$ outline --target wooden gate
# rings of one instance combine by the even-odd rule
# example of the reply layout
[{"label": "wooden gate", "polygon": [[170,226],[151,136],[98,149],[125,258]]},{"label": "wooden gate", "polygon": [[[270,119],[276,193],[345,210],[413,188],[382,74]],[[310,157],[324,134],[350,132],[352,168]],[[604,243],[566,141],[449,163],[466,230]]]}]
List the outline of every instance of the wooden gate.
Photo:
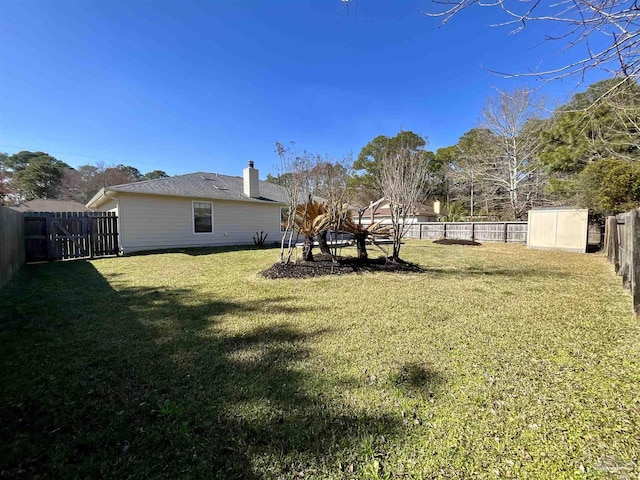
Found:
[{"label": "wooden gate", "polygon": [[64,260],[68,259],[91,258],[116,255],[119,253],[117,224],[117,216],[111,212],[24,212],[26,262]]}]

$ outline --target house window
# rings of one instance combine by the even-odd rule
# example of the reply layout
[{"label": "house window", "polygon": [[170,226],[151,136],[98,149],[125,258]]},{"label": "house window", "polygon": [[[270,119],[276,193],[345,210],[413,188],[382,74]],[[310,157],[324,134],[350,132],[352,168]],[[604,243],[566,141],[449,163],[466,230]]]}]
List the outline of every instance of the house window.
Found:
[{"label": "house window", "polygon": [[285,232],[286,230],[287,222],[287,218],[289,210],[289,208],[287,207],[282,207],[284,208],[280,208],[280,228],[281,232]]},{"label": "house window", "polygon": [[213,233],[213,208],[211,202],[193,202],[193,217],[194,233]]}]

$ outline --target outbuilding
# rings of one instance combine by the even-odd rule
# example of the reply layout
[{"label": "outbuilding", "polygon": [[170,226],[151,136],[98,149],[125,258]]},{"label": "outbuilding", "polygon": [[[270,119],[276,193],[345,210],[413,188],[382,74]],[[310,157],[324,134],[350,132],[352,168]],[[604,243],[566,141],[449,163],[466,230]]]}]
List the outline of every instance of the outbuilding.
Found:
[{"label": "outbuilding", "polygon": [[529,211],[528,220],[527,247],[537,249],[557,250],[573,252],[585,253],[591,243],[599,244],[599,234],[590,243],[589,220],[589,211],[585,209],[566,207],[554,207],[552,208],[536,208]]}]

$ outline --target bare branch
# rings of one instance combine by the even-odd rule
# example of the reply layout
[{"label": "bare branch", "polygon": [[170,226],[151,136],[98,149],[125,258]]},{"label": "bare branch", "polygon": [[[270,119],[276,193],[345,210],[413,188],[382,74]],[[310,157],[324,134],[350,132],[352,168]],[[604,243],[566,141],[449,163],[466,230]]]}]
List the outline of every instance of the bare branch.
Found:
[{"label": "bare branch", "polygon": [[[566,44],[559,51],[564,54],[571,50],[582,50],[578,61],[571,61],[557,68],[525,72],[509,73],[494,72],[506,77],[533,77],[552,80],[576,76],[583,78],[587,70],[602,69],[617,76],[638,79],[640,71],[640,9],[634,0],[568,0],[548,5],[539,0],[532,3],[516,0],[498,0],[490,2],[479,0],[432,0],[433,4],[441,7],[440,11],[424,12],[427,16],[440,18],[442,27],[461,12],[475,6],[483,8],[496,8],[505,17],[503,21],[494,23],[491,27],[515,27],[508,33],[513,34],[520,32],[530,23],[552,23],[564,29],[562,33],[552,36],[546,36],[545,41],[563,42]],[[604,46],[595,51],[591,48],[595,41],[602,42]]]},{"label": "bare branch", "polygon": [[430,182],[429,162],[422,149],[416,149],[402,142],[398,148],[389,149],[382,157],[379,175],[379,180],[384,197],[389,204],[393,229],[392,235],[393,243],[393,259],[398,261],[401,245],[401,240],[407,232],[410,226],[407,222],[408,217],[413,216],[420,204],[425,200]]}]

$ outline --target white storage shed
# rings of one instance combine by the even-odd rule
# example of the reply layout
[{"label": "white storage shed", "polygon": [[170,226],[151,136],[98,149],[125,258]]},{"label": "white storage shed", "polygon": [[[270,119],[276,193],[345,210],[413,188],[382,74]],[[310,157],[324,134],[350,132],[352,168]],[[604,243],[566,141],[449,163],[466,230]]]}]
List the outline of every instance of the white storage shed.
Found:
[{"label": "white storage shed", "polygon": [[538,208],[530,210],[528,214],[527,248],[557,250],[581,253],[587,252],[589,221],[589,210],[567,207],[555,207],[553,208]]}]

